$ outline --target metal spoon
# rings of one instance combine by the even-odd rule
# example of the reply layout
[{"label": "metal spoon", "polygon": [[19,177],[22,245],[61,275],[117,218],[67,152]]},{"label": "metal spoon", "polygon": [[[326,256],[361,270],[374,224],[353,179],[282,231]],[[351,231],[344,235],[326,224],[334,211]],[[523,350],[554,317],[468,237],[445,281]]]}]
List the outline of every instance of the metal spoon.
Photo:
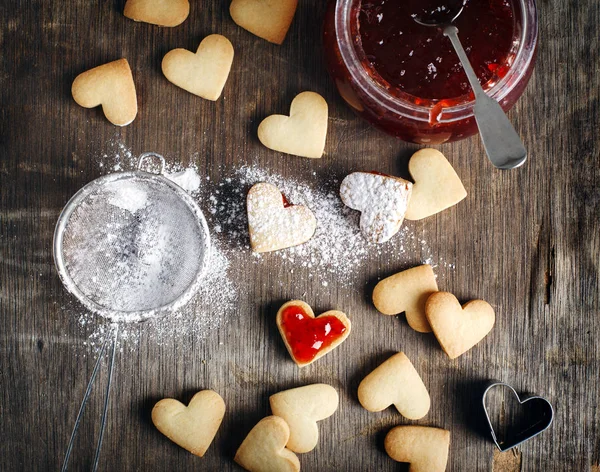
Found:
[{"label": "metal spoon", "polygon": [[497,101],[487,95],[482,88],[458,37],[458,28],[452,24],[464,9],[467,0],[461,0],[460,5],[454,7],[440,6],[438,1],[438,7],[428,10],[422,8],[423,14],[412,14],[414,21],[425,26],[434,26],[440,28],[445,36],[449,38],[460,60],[475,96],[474,114],[487,155],[492,164],[499,169],[511,169],[521,166],[527,160],[527,152],[519,136]]}]

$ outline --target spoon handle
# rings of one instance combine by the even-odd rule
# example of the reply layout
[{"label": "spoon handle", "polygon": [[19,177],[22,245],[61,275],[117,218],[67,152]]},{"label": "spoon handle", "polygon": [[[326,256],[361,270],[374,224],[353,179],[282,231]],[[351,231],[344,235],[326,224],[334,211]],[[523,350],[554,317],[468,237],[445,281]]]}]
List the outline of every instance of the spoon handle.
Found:
[{"label": "spoon handle", "polygon": [[518,167],[527,160],[527,152],[521,139],[498,102],[487,95],[482,88],[458,37],[458,29],[452,25],[447,25],[442,33],[449,38],[461,62],[475,96],[474,114],[484,146],[489,159],[496,168],[503,169],[510,169]]}]

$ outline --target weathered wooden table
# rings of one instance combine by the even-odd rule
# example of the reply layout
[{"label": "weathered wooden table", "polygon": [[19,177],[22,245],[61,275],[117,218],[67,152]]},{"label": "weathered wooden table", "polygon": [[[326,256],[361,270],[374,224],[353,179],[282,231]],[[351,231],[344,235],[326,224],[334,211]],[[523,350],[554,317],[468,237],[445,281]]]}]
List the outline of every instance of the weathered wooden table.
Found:
[{"label": "weathered wooden table", "polygon": [[[441,287],[462,299],[483,298],[496,307],[497,325],[482,343],[458,360],[450,361],[432,336],[411,331],[403,316],[392,318],[379,315],[368,300],[376,279],[421,262],[426,256],[417,249],[379,257],[376,253],[349,286],[313,282],[306,267],[293,271],[279,258],[263,258],[258,264],[249,253],[242,253],[230,271],[239,293],[238,307],[223,326],[204,337],[189,335],[158,340],[141,325],[134,344],[124,340],[117,356],[112,399],[100,466],[102,470],[241,470],[232,462],[236,449],[253,424],[269,413],[267,396],[285,388],[323,381],[337,387],[342,401],[336,415],[320,424],[321,440],[317,450],[300,456],[303,470],[352,471],[404,469],[385,455],[382,438],[393,425],[410,423],[392,409],[372,414],[360,407],[355,392],[362,377],[393,351],[404,350],[421,373],[432,399],[431,413],[416,423],[447,428],[452,434],[448,471],[600,471],[600,348],[599,272],[600,268],[600,50],[600,4],[595,0],[539,2],[540,43],[537,67],[528,88],[510,115],[531,154],[526,167],[510,172],[498,172],[487,163],[478,137],[441,147],[461,177],[470,196],[457,206],[425,221],[405,223],[413,235],[426,240],[436,261],[452,261],[436,268]],[[226,1],[193,1],[189,19],[179,27],[163,29],[123,18],[123,0],[54,2],[5,0],[0,6],[0,94],[0,350],[0,470],[58,470],[62,461],[74,420],[97,354],[97,344],[87,342],[92,328],[80,326],[78,308],[59,282],[53,263],[51,247],[54,224],[63,205],[82,185],[111,170],[98,164],[119,143],[137,154],[152,149],[187,166],[193,158],[200,172],[216,184],[231,170],[246,162],[295,179],[342,177],[351,170],[372,169],[407,177],[406,160],[417,147],[386,136],[353,115],[334,90],[321,59],[321,20],[325,2],[301,1],[287,40],[279,48],[234,25]],[[552,429],[513,451],[501,455],[478,428],[478,385],[489,377],[503,379],[521,390],[544,394],[557,408]],[[310,367],[300,370],[289,359],[273,321],[281,302],[301,296],[318,310],[341,308],[353,321],[353,332],[345,344]],[[331,106],[325,158],[313,160],[285,156],[262,147],[255,136],[258,122],[271,113],[285,113],[293,96],[304,89],[321,93]],[[150,409],[159,398],[172,397],[188,402],[195,390],[213,388],[224,396],[228,411],[215,441],[203,459],[191,455],[164,438],[150,423]],[[177,46],[195,50],[200,39],[214,32],[228,36],[237,52],[223,98],[215,103],[201,100],[169,84],[160,73],[163,54]],[[124,129],[111,126],[99,111],[78,107],[69,95],[73,78],[86,69],[125,56],[132,66],[140,104],[137,119]],[[99,386],[91,398],[69,470],[86,470],[90,465],[103,401]]]}]

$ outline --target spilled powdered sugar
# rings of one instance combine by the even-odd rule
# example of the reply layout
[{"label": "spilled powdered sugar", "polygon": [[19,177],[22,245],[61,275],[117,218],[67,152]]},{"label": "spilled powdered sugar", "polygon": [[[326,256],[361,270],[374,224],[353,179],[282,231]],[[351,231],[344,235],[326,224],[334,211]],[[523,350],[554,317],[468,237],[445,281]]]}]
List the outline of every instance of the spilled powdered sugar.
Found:
[{"label": "spilled powdered sugar", "polygon": [[427,258],[433,258],[431,251],[424,240],[420,240],[404,226],[390,242],[383,244],[370,243],[362,236],[359,226],[360,213],[343,205],[339,195],[340,182],[336,179],[323,183],[315,176],[314,182],[304,183],[275,174],[256,166],[243,166],[217,184],[208,196],[208,218],[213,230],[213,234],[232,250],[250,252],[246,206],[246,194],[253,185],[259,182],[271,183],[280,190],[291,204],[307,206],[316,216],[317,228],[314,236],[305,244],[266,254],[254,254],[256,263],[262,263],[265,258],[283,260],[291,273],[298,267],[309,269],[311,278],[317,278],[324,287],[332,283],[342,287],[353,286],[362,269],[375,257],[386,255],[395,256],[417,250]]}]

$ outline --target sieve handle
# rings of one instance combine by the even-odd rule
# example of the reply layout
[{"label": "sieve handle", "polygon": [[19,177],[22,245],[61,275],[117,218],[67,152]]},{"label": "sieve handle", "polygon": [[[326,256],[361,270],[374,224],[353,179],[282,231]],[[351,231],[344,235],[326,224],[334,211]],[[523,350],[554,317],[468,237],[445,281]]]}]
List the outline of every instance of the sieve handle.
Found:
[{"label": "sieve handle", "polygon": [[[69,442],[61,470],[61,472],[66,472],[73,447],[84,411],[91,393],[92,388],[104,356],[107,347],[111,340],[111,335],[106,337],[90,378],[81,404]],[[114,330],[112,337],[112,345],[108,370],[108,378],[105,390],[105,396],[99,436],[95,453],[93,466],[91,470],[94,472],[97,470],[105,427],[106,425],[109,400],[117,340],[118,340],[118,324]]]},{"label": "sieve handle", "polygon": [[138,161],[138,167],[137,165],[138,170],[142,170],[144,163],[149,158],[157,158],[160,162],[160,169],[159,174],[163,174],[166,166],[165,158],[161,155],[157,153],[153,152],[146,152],[141,154]]}]

